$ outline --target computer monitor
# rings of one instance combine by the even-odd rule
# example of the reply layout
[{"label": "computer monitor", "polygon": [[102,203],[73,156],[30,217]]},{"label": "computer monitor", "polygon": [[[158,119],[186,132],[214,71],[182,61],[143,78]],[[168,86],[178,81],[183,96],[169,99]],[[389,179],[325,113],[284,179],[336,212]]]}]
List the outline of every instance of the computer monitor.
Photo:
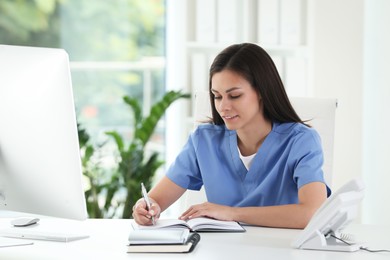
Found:
[{"label": "computer monitor", "polygon": [[86,204],[83,189],[81,163],[77,127],[69,66],[69,61],[67,53],[61,49],[0,45],[0,211],[6,212],[13,211],[68,219],[83,220],[87,218]]},{"label": "computer monitor", "polygon": [[296,237],[292,243],[293,248],[318,250],[341,251],[350,252],[360,250],[362,245],[355,242],[346,243],[342,241],[342,230],[350,224],[357,217],[360,204],[364,196],[364,185],[361,179],[353,179],[343,186],[328,198],[316,212],[304,230]]}]

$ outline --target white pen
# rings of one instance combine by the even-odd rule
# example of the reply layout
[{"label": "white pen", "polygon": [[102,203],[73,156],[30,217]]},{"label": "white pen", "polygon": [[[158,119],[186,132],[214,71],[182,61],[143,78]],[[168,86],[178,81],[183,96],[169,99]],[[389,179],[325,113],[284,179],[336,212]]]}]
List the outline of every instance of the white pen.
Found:
[{"label": "white pen", "polygon": [[[143,183],[141,183],[141,189],[142,195],[146,204],[148,212],[151,208],[151,204],[145,187]],[[152,224],[155,225],[155,221],[154,216],[151,217],[152,221]]]}]

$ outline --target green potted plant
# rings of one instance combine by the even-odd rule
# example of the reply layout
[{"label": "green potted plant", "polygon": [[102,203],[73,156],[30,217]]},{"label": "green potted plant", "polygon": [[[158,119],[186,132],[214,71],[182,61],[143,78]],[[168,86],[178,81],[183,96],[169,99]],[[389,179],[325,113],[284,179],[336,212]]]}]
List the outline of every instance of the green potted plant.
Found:
[{"label": "green potted plant", "polygon": [[[101,166],[99,151],[103,145],[96,146],[91,144],[90,137],[86,130],[78,122],[78,132],[81,155],[82,170],[86,181],[85,197],[89,218],[110,218],[114,216],[115,210],[112,210],[112,198],[110,199],[106,192],[111,183],[110,179],[112,178],[113,172]],[[104,205],[101,204],[102,200]]]},{"label": "green potted plant", "polygon": [[[151,152],[151,154],[147,154],[145,148],[153,133],[157,124],[169,106],[175,101],[181,98],[189,98],[190,94],[184,94],[179,91],[169,91],[156,103],[152,107],[150,113],[147,117],[143,117],[141,108],[138,100],[128,96],[123,97],[124,102],[130,107],[134,115],[133,129],[134,133],[130,144],[126,145],[123,136],[116,131],[110,131],[105,133],[115,141],[118,153],[118,166],[110,174],[104,173],[102,169],[97,167],[96,163],[91,163],[93,155],[97,151],[90,145],[84,141],[84,150],[82,159],[84,175],[89,181],[89,187],[86,192],[86,196],[88,211],[91,217],[112,217],[118,208],[123,208],[122,218],[130,218],[132,214],[132,208],[135,203],[141,196],[141,190],[140,185],[142,181],[149,190],[155,174],[158,168],[164,163],[159,157],[159,152]],[[99,196],[104,196],[104,201],[103,205],[99,205]],[[124,199],[118,199],[118,193],[120,193]]]}]

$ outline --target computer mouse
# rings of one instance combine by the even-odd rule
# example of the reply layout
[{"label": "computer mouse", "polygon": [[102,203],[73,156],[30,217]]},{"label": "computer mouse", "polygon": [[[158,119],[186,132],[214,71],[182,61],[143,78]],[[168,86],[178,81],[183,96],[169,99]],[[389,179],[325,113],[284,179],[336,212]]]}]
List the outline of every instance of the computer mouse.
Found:
[{"label": "computer mouse", "polygon": [[22,217],[14,219],[11,222],[12,225],[16,227],[23,227],[33,225],[39,222],[40,219],[35,217]]}]

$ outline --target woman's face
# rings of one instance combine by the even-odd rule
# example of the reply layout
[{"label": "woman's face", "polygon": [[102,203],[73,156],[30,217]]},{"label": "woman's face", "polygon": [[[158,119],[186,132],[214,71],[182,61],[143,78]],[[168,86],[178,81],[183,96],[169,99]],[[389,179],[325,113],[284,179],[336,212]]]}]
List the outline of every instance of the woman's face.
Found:
[{"label": "woman's face", "polygon": [[227,128],[231,130],[247,130],[259,128],[259,123],[263,118],[263,113],[262,108],[259,103],[259,96],[247,80],[235,72],[228,70],[224,70],[214,74],[211,81],[211,91],[214,95],[215,103],[215,108],[224,121]]}]

